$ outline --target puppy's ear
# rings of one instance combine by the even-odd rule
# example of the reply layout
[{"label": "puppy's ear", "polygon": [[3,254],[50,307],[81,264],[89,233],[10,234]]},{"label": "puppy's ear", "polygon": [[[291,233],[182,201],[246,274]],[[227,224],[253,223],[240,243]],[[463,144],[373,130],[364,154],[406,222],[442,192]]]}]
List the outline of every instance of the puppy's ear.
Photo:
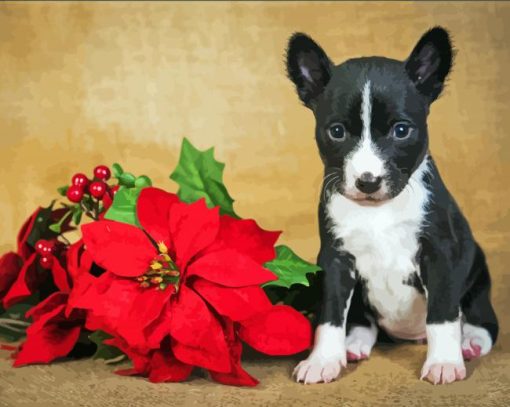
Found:
[{"label": "puppy's ear", "polygon": [[306,106],[313,109],[315,105],[316,99],[323,91],[330,79],[332,69],[333,65],[322,48],[306,35],[301,33],[295,33],[290,39],[288,45],[286,62],[288,75],[295,85],[300,99]]},{"label": "puppy's ear", "polygon": [[445,80],[452,67],[454,53],[448,33],[443,27],[434,27],[423,35],[416,45],[408,59],[405,62],[405,68],[409,77],[415,84],[418,90],[429,98],[432,103],[440,94],[444,86]]}]

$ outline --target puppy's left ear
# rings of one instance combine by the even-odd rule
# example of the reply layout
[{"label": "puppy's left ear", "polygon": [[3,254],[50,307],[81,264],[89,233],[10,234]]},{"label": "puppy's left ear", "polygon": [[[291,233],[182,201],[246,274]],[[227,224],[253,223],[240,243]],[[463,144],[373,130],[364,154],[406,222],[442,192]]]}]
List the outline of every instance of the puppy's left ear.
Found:
[{"label": "puppy's left ear", "polygon": [[329,81],[331,76],[332,63],[321,47],[306,34],[296,33],[290,39],[288,45],[286,63],[288,76],[295,85],[300,99],[309,108],[314,109],[317,97],[321,94]]},{"label": "puppy's left ear", "polygon": [[430,102],[434,101],[440,94],[444,86],[445,79],[450,71],[453,63],[453,50],[448,33],[443,27],[434,27],[423,35],[416,45],[408,59],[405,62],[405,68],[409,77],[414,83],[416,87],[419,91],[430,99]]}]

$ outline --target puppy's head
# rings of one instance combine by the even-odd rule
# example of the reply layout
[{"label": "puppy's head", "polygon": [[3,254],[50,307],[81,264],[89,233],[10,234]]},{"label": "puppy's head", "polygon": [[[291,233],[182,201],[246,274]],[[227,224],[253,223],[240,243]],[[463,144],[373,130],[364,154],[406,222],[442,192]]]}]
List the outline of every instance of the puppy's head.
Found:
[{"label": "puppy's head", "polygon": [[448,33],[442,28],[436,27],[425,33],[404,62],[381,57],[367,57],[348,60],[340,65],[335,66],[320,46],[305,34],[297,33],[290,38],[287,53],[287,70],[289,78],[295,83],[300,100],[313,111],[316,121],[316,138],[321,156],[326,168],[325,186],[332,186],[346,197],[362,204],[382,202],[395,197],[405,188],[411,175],[423,160],[428,150],[427,117],[430,105],[440,94],[452,65],[453,53]]}]

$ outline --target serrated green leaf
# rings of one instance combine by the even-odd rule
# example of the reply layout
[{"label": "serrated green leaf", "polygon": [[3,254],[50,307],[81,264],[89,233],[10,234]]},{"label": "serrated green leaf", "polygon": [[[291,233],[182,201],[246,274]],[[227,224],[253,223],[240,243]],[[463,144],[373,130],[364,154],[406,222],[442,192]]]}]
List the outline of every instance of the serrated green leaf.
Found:
[{"label": "serrated green leaf", "polygon": [[131,188],[135,186],[135,182],[136,178],[132,173],[128,173],[124,172],[118,177],[119,179],[119,183],[121,186],[125,186]]},{"label": "serrated green leaf", "polygon": [[112,165],[112,169],[114,177],[118,178],[124,172],[122,168],[119,163],[115,163]]},{"label": "serrated green leaf", "polygon": [[182,144],[179,162],[176,168],[169,177],[179,185],[178,195],[182,201],[190,203],[202,198],[204,198],[208,207],[219,206],[220,213],[229,215],[238,218],[234,211],[233,206],[234,201],[229,194],[223,183],[223,172],[225,164],[215,160],[213,148],[203,151],[196,149],[185,137]]},{"label": "serrated green leaf", "polygon": [[65,185],[67,186],[62,186],[58,188],[57,189],[58,193],[62,196],[65,197],[67,192],[69,188],[69,186]]},{"label": "serrated green leaf", "polygon": [[110,361],[115,360],[120,356],[124,355],[122,351],[115,347],[108,345],[104,344],[104,340],[112,338],[112,337],[103,331],[99,330],[89,335],[89,339],[97,345],[97,349],[93,356],[92,355],[93,359],[104,359],[106,364]]},{"label": "serrated green leaf", "polygon": [[264,287],[271,286],[279,286],[288,288],[294,284],[300,284],[306,286],[310,285],[307,276],[308,273],[315,273],[321,269],[317,266],[302,259],[298,256],[288,247],[284,245],[275,247],[277,256],[274,260],[265,264],[266,269],[267,268],[277,275],[278,279],[267,283],[263,285]]},{"label": "serrated green leaf", "polygon": [[142,188],[128,188],[124,186],[121,186],[115,195],[111,206],[105,214],[105,219],[113,220],[134,225],[138,227],[140,226],[136,213],[136,203]]}]

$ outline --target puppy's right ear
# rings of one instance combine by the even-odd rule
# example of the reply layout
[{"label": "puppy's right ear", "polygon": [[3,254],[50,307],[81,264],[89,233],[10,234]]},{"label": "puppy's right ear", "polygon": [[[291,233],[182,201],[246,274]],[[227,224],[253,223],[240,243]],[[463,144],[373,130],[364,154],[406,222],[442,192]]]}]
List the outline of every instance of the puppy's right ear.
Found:
[{"label": "puppy's right ear", "polygon": [[333,64],[319,45],[306,35],[301,33],[295,33],[290,39],[288,44],[286,65],[289,78],[295,83],[300,100],[309,108],[313,109],[317,98],[324,90],[331,77],[331,71]]}]

